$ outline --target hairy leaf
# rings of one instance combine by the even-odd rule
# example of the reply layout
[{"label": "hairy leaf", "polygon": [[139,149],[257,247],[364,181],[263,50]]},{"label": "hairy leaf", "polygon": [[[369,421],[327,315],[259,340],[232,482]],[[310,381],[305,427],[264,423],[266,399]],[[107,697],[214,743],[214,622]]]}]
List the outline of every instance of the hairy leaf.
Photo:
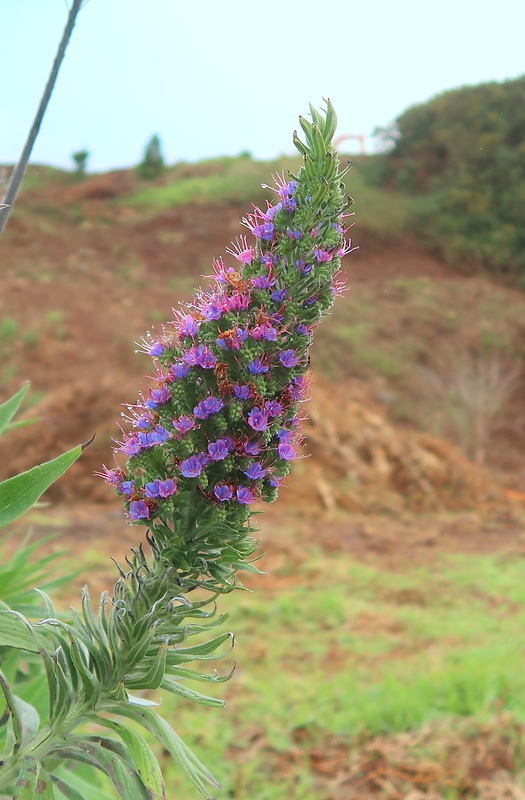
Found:
[{"label": "hairy leaf", "polygon": [[81,454],[83,449],[82,444],[52,460],[37,466],[21,474],[8,479],[0,484],[0,528],[4,527],[30,509],[47,488],[62,475]]},{"label": "hairy leaf", "polygon": [[13,797],[13,800],[34,800],[36,793],[36,789],[40,771],[40,764],[33,758],[27,755],[22,762],[22,767],[17,780]]}]

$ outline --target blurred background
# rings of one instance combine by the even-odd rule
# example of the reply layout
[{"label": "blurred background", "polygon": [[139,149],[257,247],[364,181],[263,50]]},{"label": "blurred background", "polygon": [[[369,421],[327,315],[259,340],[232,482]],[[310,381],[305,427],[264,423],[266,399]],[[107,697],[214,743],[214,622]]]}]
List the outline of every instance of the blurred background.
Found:
[{"label": "blurred background", "polygon": [[[319,331],[314,346],[305,448],[277,502],[257,518],[267,574],[246,580],[253,593],[223,599],[237,637],[237,673],[221,690],[228,701],[226,711],[180,704],[173,708],[174,726],[224,783],[223,797],[243,799],[376,800],[523,800],[525,715],[525,402],[525,71],[522,42],[525,8],[520,2],[450,2],[433,7],[410,0],[369,4],[339,0],[321,8],[296,2],[175,4],[166,0],[88,0],[80,14],[17,201],[0,242],[0,402],[31,380],[29,417],[40,416],[39,425],[14,431],[2,442],[1,480],[97,435],[93,445],[47,495],[49,505],[26,518],[37,537],[59,533],[48,549],[63,549],[83,573],[63,602],[74,602],[88,571],[93,589],[110,588],[113,572],[109,556],[122,560],[140,530],[127,526],[118,501],[93,472],[112,460],[111,448],[122,406],[147,385],[148,359],[134,352],[139,338],[171,317],[171,306],[190,298],[231,240],[243,232],[239,222],[253,204],[263,203],[272,174],[300,167],[291,140],[300,115],[330,96],[340,119],[336,141],[343,163],[354,162],[345,185],[355,200],[352,239],[360,247],[345,259],[348,290]],[[4,76],[0,110],[0,200],[32,122],[68,14],[65,0],[20,0],[0,6]],[[194,796],[174,768],[167,764],[172,795]]]}]

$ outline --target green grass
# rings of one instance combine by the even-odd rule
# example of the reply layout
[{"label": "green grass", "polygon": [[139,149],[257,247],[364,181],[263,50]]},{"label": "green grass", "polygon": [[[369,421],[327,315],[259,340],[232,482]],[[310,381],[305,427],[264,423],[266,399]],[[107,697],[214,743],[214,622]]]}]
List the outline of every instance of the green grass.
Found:
[{"label": "green grass", "polygon": [[[165,209],[190,203],[234,203],[246,204],[248,210],[252,203],[262,203],[265,197],[271,197],[271,191],[260,188],[262,183],[272,184],[271,174],[298,170],[301,163],[299,158],[285,157],[269,162],[255,161],[244,156],[219,158],[192,164],[176,164],[162,180],[153,184],[140,184],[134,193],[122,200],[125,204],[147,210],[148,215],[158,213]],[[400,193],[389,193],[368,185],[365,179],[365,169],[357,162],[345,179],[347,192],[356,200],[351,210],[356,212],[360,225],[385,234],[403,230],[412,211],[413,201]]]},{"label": "green grass", "polygon": [[[351,559],[316,553],[300,570],[304,579],[274,595],[263,590],[222,599],[221,605],[231,612],[229,627],[236,633],[238,669],[232,681],[221,689],[228,702],[226,710],[198,709],[166,698],[162,704],[178,731],[224,782],[225,797],[287,798],[290,784],[272,781],[267,750],[278,754],[296,750],[294,732],[304,728],[320,744],[335,735],[351,743],[363,735],[405,731],[436,720],[463,716],[486,722],[499,710],[508,710],[525,722],[525,589],[522,560],[509,561],[491,556],[447,557],[434,569],[410,569],[400,574],[366,566]],[[295,772],[303,782],[303,797],[320,797],[308,762]],[[248,744],[255,730],[265,743],[264,751]],[[170,786],[182,785],[176,771],[167,763]]]}]

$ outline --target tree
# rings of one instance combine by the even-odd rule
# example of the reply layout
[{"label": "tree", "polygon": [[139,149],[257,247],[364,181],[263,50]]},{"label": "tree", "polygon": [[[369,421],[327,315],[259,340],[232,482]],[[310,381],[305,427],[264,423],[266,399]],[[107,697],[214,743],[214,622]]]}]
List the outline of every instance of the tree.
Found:
[{"label": "tree", "polygon": [[137,171],[139,178],[143,180],[152,180],[160,176],[163,172],[165,168],[165,164],[161,149],[160,139],[158,135],[154,134],[145,148],[143,160],[138,166]]},{"label": "tree", "polygon": [[78,179],[82,179],[85,175],[88,157],[90,156],[89,152],[85,150],[81,150],[76,152],[72,154],[72,158],[76,164],[75,175]]}]

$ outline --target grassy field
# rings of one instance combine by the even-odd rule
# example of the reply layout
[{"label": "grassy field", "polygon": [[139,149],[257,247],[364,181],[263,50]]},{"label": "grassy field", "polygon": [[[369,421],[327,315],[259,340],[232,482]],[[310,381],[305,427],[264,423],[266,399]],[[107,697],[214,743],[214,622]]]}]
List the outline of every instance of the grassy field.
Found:
[{"label": "grassy field", "polygon": [[[197,709],[177,703],[172,712],[178,732],[190,742],[224,783],[224,797],[276,800],[288,797],[315,798],[330,796],[322,773],[297,744],[302,740],[324,752],[327,759],[334,742],[347,746],[346,762],[340,768],[350,774],[362,741],[380,734],[396,734],[441,721],[453,728],[459,716],[483,725],[506,710],[525,723],[525,676],[523,665],[525,642],[525,590],[523,582],[523,561],[491,556],[444,556],[437,566],[393,572],[355,562],[350,555],[342,559],[318,552],[311,555],[287,587],[275,592],[260,591],[226,599],[238,643],[235,654],[239,661],[238,672],[225,688],[227,710]],[[446,800],[457,797],[457,785],[439,788]],[[179,778],[169,769],[169,785],[179,787]],[[283,779],[274,780],[282,767]],[[171,702],[164,700],[164,712]]]},{"label": "grassy field", "polygon": [[[219,611],[231,614],[223,629],[235,632],[235,650],[209,665],[223,675],[237,662],[232,681],[216,686],[189,684],[193,688],[226,701],[225,709],[199,706],[156,692],[150,693],[181,737],[190,745],[223,785],[218,798],[281,800],[296,797],[307,800],[339,800],[362,797],[467,800],[482,798],[521,798],[521,794],[497,794],[502,773],[514,792],[525,786],[523,747],[525,743],[525,600],[523,534],[498,544],[498,520],[492,522],[493,553],[434,551],[431,558],[384,559],[372,538],[368,552],[358,558],[348,549],[333,552],[323,544],[325,531],[319,528],[317,545],[311,535],[303,540],[300,526],[273,528],[267,547],[270,556],[261,564],[269,573],[246,581],[253,590],[220,598]],[[197,795],[170,760],[159,752],[171,797],[189,798]],[[448,514],[438,521],[439,526],[458,526],[468,540],[478,523],[474,520],[465,529],[463,516]],[[101,561],[100,551],[85,553],[92,575]],[[480,770],[495,794],[481,793]],[[389,775],[389,789],[377,782],[382,771]],[[100,786],[100,798],[113,797],[111,790]],[[414,517],[412,523],[425,527],[429,520]]]}]

